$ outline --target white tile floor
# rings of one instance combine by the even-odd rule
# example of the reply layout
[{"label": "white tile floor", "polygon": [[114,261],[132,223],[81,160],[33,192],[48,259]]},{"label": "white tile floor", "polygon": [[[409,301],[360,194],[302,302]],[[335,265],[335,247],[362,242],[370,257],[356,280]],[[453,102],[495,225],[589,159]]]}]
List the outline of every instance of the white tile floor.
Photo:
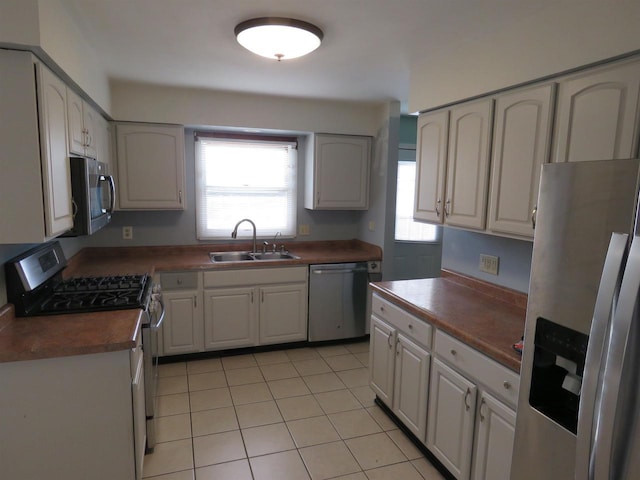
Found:
[{"label": "white tile floor", "polygon": [[145,456],[144,477],[151,480],[311,480],[330,479],[357,480],[440,480],[444,479],[373,401],[374,395],[368,384],[368,342],[312,348],[301,348],[161,365],[160,370],[157,430],[158,442],[153,453]]}]

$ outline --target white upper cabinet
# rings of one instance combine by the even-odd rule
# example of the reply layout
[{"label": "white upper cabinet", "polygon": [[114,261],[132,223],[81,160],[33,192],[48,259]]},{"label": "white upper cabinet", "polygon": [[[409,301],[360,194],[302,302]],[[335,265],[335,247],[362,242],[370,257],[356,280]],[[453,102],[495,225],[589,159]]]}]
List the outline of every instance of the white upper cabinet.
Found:
[{"label": "white upper cabinet", "polygon": [[559,86],[555,145],[553,162],[604,160],[635,157],[638,149],[640,75],[640,60],[631,61],[584,72],[561,81]]},{"label": "white upper cabinet", "polygon": [[493,99],[486,99],[481,101],[464,104],[451,109],[450,120],[446,191],[446,198],[444,205],[445,221],[449,225],[479,230],[483,230],[485,226],[489,173],[492,121]]},{"label": "white upper cabinet", "polygon": [[414,218],[432,223],[440,223],[482,231],[485,227],[488,188],[493,106],[493,99],[461,104],[450,109],[422,115],[418,122],[418,132],[416,190]]},{"label": "white upper cabinet", "polygon": [[494,137],[492,154],[491,185],[487,228],[492,232],[532,238],[534,233],[532,221],[532,216],[537,203],[541,166],[548,161],[551,143],[551,132],[553,117],[553,103],[555,92],[555,83],[498,96],[496,100]]},{"label": "white upper cabinet", "polygon": [[369,198],[369,189],[371,146],[371,137],[344,135],[314,134],[309,139],[309,144],[306,152],[305,193],[304,207],[308,209],[331,210],[362,210],[368,208]]},{"label": "white upper cabinet", "polygon": [[41,146],[43,181],[43,185],[45,205],[45,231],[47,237],[54,237],[73,227],[73,219],[71,201],[70,165],[67,153],[66,137],[67,133],[66,124],[66,87],[64,83],[46,68],[38,63],[39,97],[41,108]]},{"label": "white upper cabinet", "polygon": [[67,105],[68,127],[68,147],[69,153],[93,158],[97,158],[97,140],[100,115],[87,103],[78,95],[67,87]]},{"label": "white upper cabinet", "polygon": [[414,211],[414,219],[426,221],[433,223],[442,223],[444,216],[443,208],[445,191],[445,179],[447,160],[447,151],[449,116],[449,111],[445,110],[419,116],[417,127],[418,142],[416,162],[417,160],[416,189]]},{"label": "white upper cabinet", "polygon": [[73,226],[71,198],[70,167],[68,160],[67,143],[66,88],[64,83],[29,53],[4,50],[0,50],[0,110],[7,121],[0,122],[0,144],[2,148],[2,173],[0,177],[0,244],[15,243],[41,243],[61,234]]},{"label": "white upper cabinet", "polygon": [[185,206],[184,196],[185,188],[185,170],[184,127],[175,125],[120,123],[116,125],[117,145],[117,165],[119,210],[183,210]]}]

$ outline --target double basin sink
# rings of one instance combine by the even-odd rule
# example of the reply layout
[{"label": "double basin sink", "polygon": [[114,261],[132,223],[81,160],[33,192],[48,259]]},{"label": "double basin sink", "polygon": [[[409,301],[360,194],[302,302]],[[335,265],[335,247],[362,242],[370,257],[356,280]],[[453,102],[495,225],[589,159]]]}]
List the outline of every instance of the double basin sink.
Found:
[{"label": "double basin sink", "polygon": [[301,258],[288,252],[258,252],[236,251],[229,251],[227,252],[213,252],[209,253],[210,258],[213,263],[227,262],[262,261],[296,260]]}]

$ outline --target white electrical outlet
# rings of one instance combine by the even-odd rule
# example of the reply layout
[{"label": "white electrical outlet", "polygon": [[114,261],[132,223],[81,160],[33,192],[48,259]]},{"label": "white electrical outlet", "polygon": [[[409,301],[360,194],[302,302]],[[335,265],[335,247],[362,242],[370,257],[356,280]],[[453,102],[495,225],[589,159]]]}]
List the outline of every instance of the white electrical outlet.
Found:
[{"label": "white electrical outlet", "polygon": [[499,257],[484,254],[480,254],[479,270],[483,272],[495,275],[498,275],[499,261]]},{"label": "white electrical outlet", "polygon": [[371,220],[369,223],[368,227],[369,231],[374,232],[375,230],[375,221]]},{"label": "white electrical outlet", "polygon": [[126,240],[131,240],[133,237],[133,227],[131,226],[124,226],[122,229],[122,238]]}]

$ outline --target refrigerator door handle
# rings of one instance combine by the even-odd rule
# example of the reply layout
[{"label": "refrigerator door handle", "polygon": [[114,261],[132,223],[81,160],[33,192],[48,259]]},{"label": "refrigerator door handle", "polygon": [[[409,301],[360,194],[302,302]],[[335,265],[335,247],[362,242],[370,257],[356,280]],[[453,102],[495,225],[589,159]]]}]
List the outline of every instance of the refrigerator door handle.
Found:
[{"label": "refrigerator door handle", "polygon": [[640,288],[640,238],[636,237],[632,242],[620,291],[619,297],[610,330],[608,351],[602,376],[603,380],[600,409],[595,428],[595,440],[593,450],[594,479],[598,480],[603,479],[618,478],[612,468],[616,466],[612,459],[616,453],[614,444],[616,420],[623,411],[619,409],[619,397],[622,386],[622,377],[625,358],[629,359],[628,341],[637,302],[638,292]]},{"label": "refrigerator door handle", "polygon": [[602,378],[601,364],[607,353],[607,338],[617,295],[619,291],[622,278],[624,260],[626,255],[629,234],[613,233],[611,237],[604,265],[594,309],[593,320],[591,326],[582,383],[577,431],[575,480],[593,480],[592,461],[592,450],[595,434],[595,425],[599,422]]}]

